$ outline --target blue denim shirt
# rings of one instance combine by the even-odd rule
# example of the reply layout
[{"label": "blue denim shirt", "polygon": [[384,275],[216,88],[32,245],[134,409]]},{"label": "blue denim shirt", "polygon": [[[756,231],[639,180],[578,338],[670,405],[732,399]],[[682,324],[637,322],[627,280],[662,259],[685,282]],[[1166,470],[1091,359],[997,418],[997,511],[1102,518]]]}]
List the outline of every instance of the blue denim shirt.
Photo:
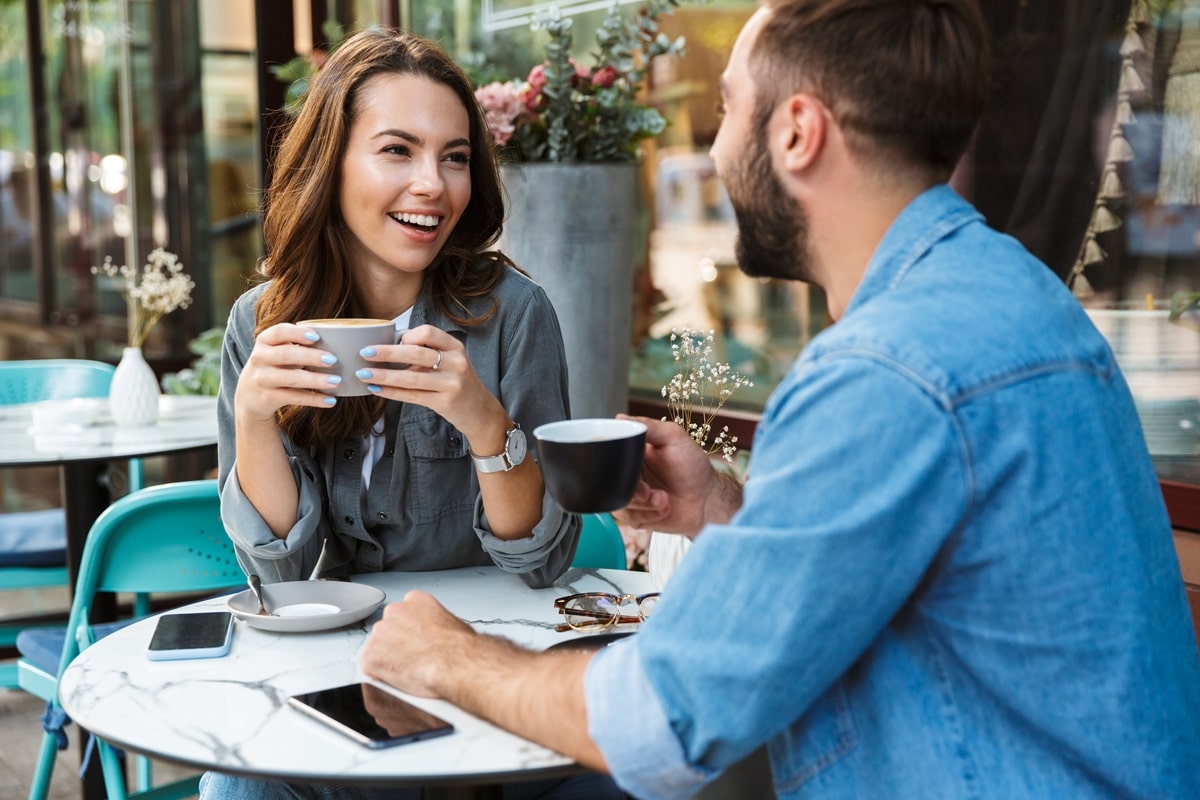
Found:
[{"label": "blue denim shirt", "polygon": [[887,232],[842,320],[814,339],[773,394],[756,433],[742,510],[727,525],[707,527],[672,578],[654,616],[636,636],[604,650],[590,665],[585,682],[590,731],[622,787],[642,799],[691,796],[701,784],[766,741],[780,798],[979,797],[1200,798],[1200,663],[1165,509],[1131,398],[1109,348],[1065,286],[1015,241],[988,228],[974,209],[942,185],[914,199]]}]

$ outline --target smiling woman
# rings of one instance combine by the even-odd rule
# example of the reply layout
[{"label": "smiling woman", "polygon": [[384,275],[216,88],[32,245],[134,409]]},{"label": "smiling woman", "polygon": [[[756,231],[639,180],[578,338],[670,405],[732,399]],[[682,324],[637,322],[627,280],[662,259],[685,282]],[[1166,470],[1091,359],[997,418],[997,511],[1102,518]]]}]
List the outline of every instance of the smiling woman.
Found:
[{"label": "smiling woman", "polygon": [[[219,454],[223,520],[245,569],[262,576],[268,599],[275,584],[390,570],[414,571],[494,564],[540,587],[567,570],[578,539],[579,518],[566,513],[547,495],[537,463],[524,457],[524,431],[568,417],[566,365],[557,317],[544,291],[494,247],[505,212],[493,147],[468,80],[439,47],[418,37],[373,29],[346,38],[313,79],[297,116],[281,142],[265,207],[263,271],[269,280],[238,298],[229,317],[222,360]],[[330,370],[348,360],[332,352],[329,329],[302,320],[385,319],[397,330],[396,343],[358,345],[363,364]],[[220,776],[205,780],[204,797],[254,797],[272,787]]]}]

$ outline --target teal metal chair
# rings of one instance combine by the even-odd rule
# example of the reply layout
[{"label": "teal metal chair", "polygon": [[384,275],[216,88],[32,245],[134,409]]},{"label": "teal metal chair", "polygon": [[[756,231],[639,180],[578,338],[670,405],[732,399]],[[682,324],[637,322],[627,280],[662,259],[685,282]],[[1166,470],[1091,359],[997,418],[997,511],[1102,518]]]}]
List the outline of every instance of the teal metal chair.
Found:
[{"label": "teal metal chair", "polygon": [[628,569],[624,542],[617,524],[611,514],[581,514],[583,525],[578,545],[571,566],[586,569]]},{"label": "teal metal chair", "polygon": [[[208,479],[164,484],[146,488],[118,499],[98,518],[89,531],[66,630],[25,630],[18,639],[20,688],[48,701],[45,728],[29,798],[45,799],[58,750],[67,746],[61,727],[67,721],[57,698],[58,677],[76,656],[97,639],[128,621],[96,627],[88,622],[90,607],[97,592],[133,593],[135,619],[149,612],[151,594],[178,593],[214,592],[244,585],[245,578],[221,521],[217,480]],[[153,788],[148,760],[138,757],[136,793],[127,793],[121,763],[113,747],[97,738],[95,742],[109,800],[144,797],[160,800],[190,796],[197,792],[199,775]]]},{"label": "teal metal chair", "polygon": [[[67,585],[65,513],[61,507],[54,509],[0,513],[0,590],[25,590]],[[80,398],[102,398],[107,396],[115,367],[104,362],[74,359],[47,359],[0,362],[0,406],[51,400],[64,400]],[[11,648],[24,624],[0,624],[0,647]],[[17,687],[17,669],[15,663],[0,664],[0,687],[13,688]],[[141,460],[131,460],[130,467],[130,488],[140,488],[143,478]]]}]

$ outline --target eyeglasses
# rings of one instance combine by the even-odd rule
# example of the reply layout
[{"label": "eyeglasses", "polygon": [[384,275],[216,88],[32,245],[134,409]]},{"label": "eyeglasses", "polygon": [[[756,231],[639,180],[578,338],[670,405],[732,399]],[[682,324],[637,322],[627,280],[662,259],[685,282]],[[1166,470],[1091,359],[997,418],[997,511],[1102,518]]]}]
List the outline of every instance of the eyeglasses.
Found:
[{"label": "eyeglasses", "polygon": [[[615,624],[638,623],[647,619],[651,616],[658,601],[659,592],[640,595],[619,595],[596,592],[569,595],[555,599],[554,605],[557,611],[565,616],[566,622],[557,626],[555,630],[561,632],[569,630],[584,631],[607,627]],[[621,606],[629,601],[636,603],[638,616],[621,615]]]}]

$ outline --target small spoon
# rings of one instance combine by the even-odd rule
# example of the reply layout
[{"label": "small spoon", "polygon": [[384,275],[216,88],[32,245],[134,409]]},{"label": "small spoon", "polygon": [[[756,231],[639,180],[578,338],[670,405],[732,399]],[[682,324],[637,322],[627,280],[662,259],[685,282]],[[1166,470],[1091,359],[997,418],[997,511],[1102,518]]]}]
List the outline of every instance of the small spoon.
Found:
[{"label": "small spoon", "polygon": [[259,577],[255,573],[248,575],[248,583],[252,591],[258,600],[259,606],[257,614],[263,616],[271,616],[271,613],[266,610],[263,599],[261,581]]}]

